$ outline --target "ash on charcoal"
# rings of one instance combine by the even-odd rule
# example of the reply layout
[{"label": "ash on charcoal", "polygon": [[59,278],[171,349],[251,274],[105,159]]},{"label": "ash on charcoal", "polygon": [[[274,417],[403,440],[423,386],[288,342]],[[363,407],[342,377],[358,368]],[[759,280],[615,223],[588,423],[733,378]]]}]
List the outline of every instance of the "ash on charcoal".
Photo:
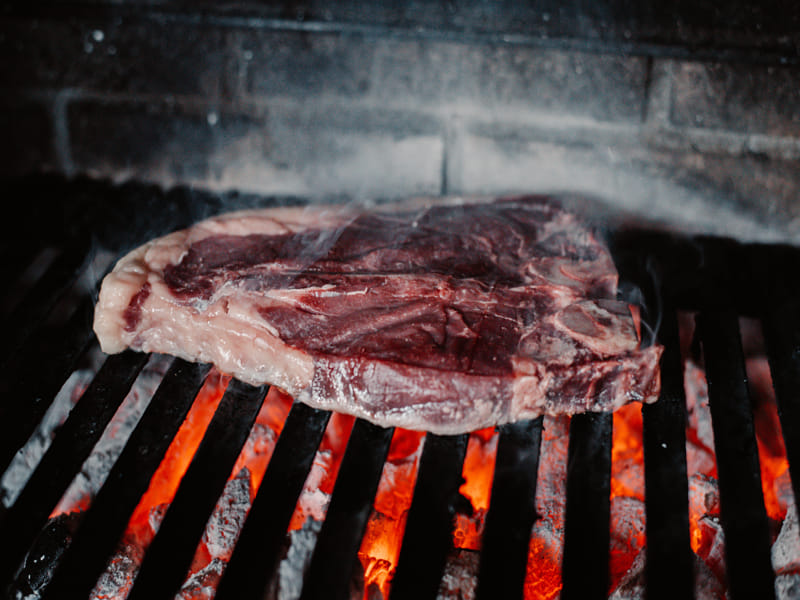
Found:
[{"label": "ash on charcoal", "polygon": [[800,574],[793,574],[777,575],[775,583],[776,600],[796,600],[800,599]]},{"label": "ash on charcoal", "polygon": [[783,522],[780,532],[772,548],[771,552],[772,564],[776,574],[796,574],[800,575],[800,526],[798,523],[798,513],[796,505],[792,503]]},{"label": "ash on charcoal", "polygon": [[[629,570],[618,586],[610,596],[608,600],[640,600],[645,597],[645,578],[646,552],[643,548],[634,560]],[[726,596],[723,585],[699,557],[695,556],[695,600],[724,600]]]},{"label": "ash on charcoal", "polygon": [[204,532],[201,545],[212,559],[229,560],[244,523],[252,502],[253,493],[249,468],[243,467],[236,476],[227,482],[222,495],[211,516]]},{"label": "ash on charcoal", "polygon": [[158,386],[173,360],[171,356],[153,354],[148,361],[87,459],[55,509],[55,512],[67,512],[87,505],[99,490],[120,454],[130,434],[138,422]]},{"label": "ash on charcoal", "polygon": [[39,597],[40,593],[50,581],[60,558],[71,541],[79,523],[80,513],[71,513],[60,515],[50,520],[34,541],[13,584],[10,589],[10,597],[19,600],[32,600]]},{"label": "ash on charcoal", "polygon": [[691,360],[686,360],[684,364],[684,389],[686,397],[687,413],[687,470],[689,474],[696,473],[716,473],[713,432],[709,402],[707,383],[704,370]]},{"label": "ash on charcoal", "polygon": [[643,501],[632,497],[618,496],[611,499],[610,512],[611,527],[610,532],[610,580],[612,584],[623,579],[636,557],[645,546],[645,509]]},{"label": "ash on charcoal", "polygon": [[223,492],[208,522],[189,571],[189,575],[177,597],[188,600],[210,600],[214,595],[217,586],[227,563],[230,559],[252,503],[253,495],[250,470],[245,466],[231,479],[227,482]]},{"label": "ash on charcoal", "polygon": [[[189,571],[189,575],[177,597],[198,600],[213,597],[218,581],[232,553],[252,501],[252,492],[249,469],[243,467],[235,477],[229,480],[209,520]],[[90,597],[94,600],[125,597],[137,574],[147,547],[156,533],[169,505],[162,504],[150,510],[145,530],[129,531],[118,547],[106,570],[100,578]]]},{"label": "ash on charcoal", "polygon": [[297,600],[302,590],[303,578],[309,565],[321,526],[323,522],[309,517],[300,529],[294,530],[289,533],[287,538],[285,554],[279,565],[277,574],[271,583],[264,600]]},{"label": "ash on charcoal", "polygon": [[479,562],[479,552],[463,549],[455,549],[448,557],[443,575],[437,595],[437,600],[473,600],[477,586],[477,577]]},{"label": "ash on charcoal", "polygon": [[218,585],[228,561],[218,558],[213,558],[208,564],[198,571],[191,574],[186,581],[179,592],[176,596],[175,600],[211,600],[214,596]]}]

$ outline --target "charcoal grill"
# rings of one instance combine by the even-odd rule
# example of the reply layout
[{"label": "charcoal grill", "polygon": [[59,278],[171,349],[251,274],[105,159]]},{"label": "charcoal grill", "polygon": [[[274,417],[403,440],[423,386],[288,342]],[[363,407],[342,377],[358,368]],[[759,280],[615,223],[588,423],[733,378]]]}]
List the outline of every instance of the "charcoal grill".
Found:
[{"label": "charcoal grill", "polygon": [[[698,312],[698,340],[704,351],[716,446],[729,587],[731,598],[763,598],[775,596],[769,536],[737,317],[746,314],[762,321],[796,498],[800,495],[800,319],[796,278],[788,277],[800,254],[792,248],[628,230],[614,233],[610,242],[622,276],[622,290],[636,290],[644,296],[644,316],[666,348],[662,362],[663,387],[660,402],[643,407],[646,497],[647,598],[693,598],[693,558],[689,539],[688,488],[685,448],[685,402],[676,309]],[[2,249],[6,282],[16,281],[44,243],[58,248],[58,255],[6,317],[0,386],[0,467],[4,470],[30,435],[93,338],[91,333],[92,293],[81,295],[67,309],[57,309],[99,246],[121,253],[143,240],[228,208],[303,199],[266,199],[235,194],[212,195],[186,189],[165,192],[153,187],[39,177],[6,184],[30,201],[19,234],[8,238]],[[211,367],[175,359],[89,509],[71,532],[69,546],[43,550],[39,578],[51,577],[42,598],[86,598],[107,562],[136,506]],[[181,584],[200,536],[268,390],[234,381],[229,385],[142,565],[129,598],[172,598]],[[0,583],[6,594],[52,511],[147,361],[146,355],[129,351],[106,359],[13,505],[0,514]],[[217,593],[219,599],[261,598],[277,566],[289,521],[330,414],[295,403],[290,412]],[[612,416],[606,413],[573,416],[570,427],[563,570],[563,598],[607,598],[608,590]],[[501,427],[490,503],[480,555],[477,598],[521,598],[531,530],[536,517],[534,501],[542,418]],[[393,431],[356,420],[303,586],[302,598],[345,598]],[[391,593],[391,598],[435,598],[449,548],[468,436],[426,435],[415,489]]]}]

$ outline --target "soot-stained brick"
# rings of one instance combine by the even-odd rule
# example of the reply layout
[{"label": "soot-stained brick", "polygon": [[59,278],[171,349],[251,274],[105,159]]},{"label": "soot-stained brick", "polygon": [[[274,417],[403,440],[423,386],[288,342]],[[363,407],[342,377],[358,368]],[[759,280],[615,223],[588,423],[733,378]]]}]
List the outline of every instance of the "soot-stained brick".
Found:
[{"label": "soot-stained brick", "polygon": [[261,126],[253,117],[210,110],[204,113],[187,112],[167,105],[150,105],[134,103],[107,103],[91,101],[73,103],[68,109],[69,133],[72,146],[72,158],[78,171],[93,171],[127,173],[150,179],[167,176],[182,179],[207,178],[214,157],[225,153],[230,146]]},{"label": "soot-stained brick", "polygon": [[318,95],[342,95],[350,97],[364,96],[371,86],[371,57],[374,51],[374,42],[357,35],[299,32],[249,31],[242,34],[242,54],[248,57],[247,89],[253,95],[272,95],[304,97]]},{"label": "soot-stained brick", "polygon": [[676,65],[671,116],[673,123],[679,126],[697,127],[782,136],[800,136],[800,67],[687,62]]},{"label": "soot-stained brick", "polygon": [[387,40],[382,41],[376,58],[374,94],[384,101],[438,105],[443,103],[474,110],[492,111],[501,114],[511,111],[548,113],[606,121],[638,122],[641,118],[645,96],[646,60],[640,57],[635,57],[553,50],[529,46],[509,44],[477,44],[423,40]]},{"label": "soot-stained brick", "polygon": [[201,25],[172,23],[109,16],[78,19],[6,19],[0,22],[0,81],[4,86],[58,88],[67,87],[86,90],[134,93],[217,95],[226,52],[224,34],[219,30]]}]

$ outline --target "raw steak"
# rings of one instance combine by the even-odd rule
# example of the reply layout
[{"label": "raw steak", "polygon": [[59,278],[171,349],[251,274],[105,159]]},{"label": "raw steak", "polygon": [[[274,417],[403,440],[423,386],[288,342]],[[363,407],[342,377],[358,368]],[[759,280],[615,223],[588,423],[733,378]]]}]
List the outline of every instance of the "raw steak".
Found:
[{"label": "raw steak", "polygon": [[237,212],[213,218],[144,245],[125,256],[103,282],[93,324],[104,352],[114,353],[130,348],[216,364],[222,370],[252,384],[272,383],[312,406],[350,413],[379,424],[444,433],[462,432],[539,415],[611,410],[630,401],[654,401],[658,395],[660,346],[640,349],[636,322],[629,305],[615,300],[617,275],[607,249],[571,215],[547,197],[527,197],[493,200],[418,201],[366,210],[348,206],[318,206]]}]

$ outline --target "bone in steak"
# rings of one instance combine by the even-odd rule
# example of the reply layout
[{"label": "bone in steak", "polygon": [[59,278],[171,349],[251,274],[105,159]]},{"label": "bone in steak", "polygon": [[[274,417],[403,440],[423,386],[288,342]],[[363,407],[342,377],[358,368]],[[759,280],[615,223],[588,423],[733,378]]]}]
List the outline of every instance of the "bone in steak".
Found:
[{"label": "bone in steak", "polygon": [[216,217],[150,242],[125,256],[103,282],[93,324],[103,350],[112,354],[130,348],[213,363],[222,370],[252,384],[272,383],[309,405],[353,414],[379,424],[444,433],[457,433],[540,415],[612,410],[630,401],[654,401],[658,395],[660,345],[640,349],[636,323],[629,306],[616,300],[617,273],[607,249],[576,218],[547,197],[526,197],[494,200],[418,201],[366,210],[348,206],[312,206],[242,211]]}]

